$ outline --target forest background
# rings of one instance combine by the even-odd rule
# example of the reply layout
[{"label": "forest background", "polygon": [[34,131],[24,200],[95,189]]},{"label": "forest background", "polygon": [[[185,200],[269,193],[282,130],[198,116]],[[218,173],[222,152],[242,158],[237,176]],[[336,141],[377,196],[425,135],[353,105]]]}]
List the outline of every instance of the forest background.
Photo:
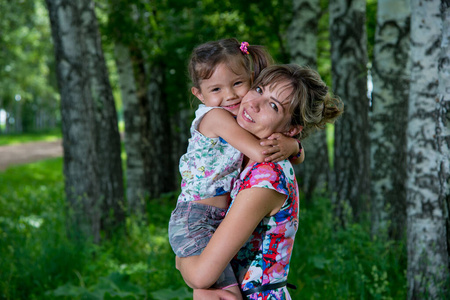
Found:
[{"label": "forest background", "polygon": [[206,41],[229,37],[266,46],[278,63],[294,62],[316,68],[332,89],[345,103],[345,114],[336,124],[303,141],[307,156],[305,163],[295,169],[303,195],[299,230],[295,243],[289,279],[298,289],[291,292],[293,299],[445,299],[449,292],[449,149],[450,145],[449,80],[449,1],[342,0],[181,1],[61,0],[0,2],[0,144],[7,144],[28,132],[44,138],[49,136],[63,137],[64,158],[10,168],[0,174],[0,299],[188,299],[192,296],[174,266],[174,258],[167,240],[167,223],[178,194],[178,159],[186,149],[190,122],[197,104],[190,94],[186,68],[189,55],[195,46]]}]

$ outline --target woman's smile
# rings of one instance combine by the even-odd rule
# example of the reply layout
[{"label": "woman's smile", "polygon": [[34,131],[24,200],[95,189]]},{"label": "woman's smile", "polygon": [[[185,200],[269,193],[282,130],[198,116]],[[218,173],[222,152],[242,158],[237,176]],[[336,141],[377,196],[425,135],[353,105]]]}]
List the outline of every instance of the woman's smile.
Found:
[{"label": "woman's smile", "polygon": [[279,84],[271,89],[267,87],[257,87],[249,91],[244,97],[240,105],[239,113],[237,116],[237,121],[239,125],[259,138],[266,138],[275,132],[283,132],[287,130],[287,125],[290,121],[291,115],[288,108],[289,102],[287,99],[291,92],[292,88],[288,88],[282,83]]},{"label": "woman's smile", "polygon": [[243,113],[243,119],[249,121],[249,122],[253,122],[254,124],[254,121],[251,117],[244,108]]}]

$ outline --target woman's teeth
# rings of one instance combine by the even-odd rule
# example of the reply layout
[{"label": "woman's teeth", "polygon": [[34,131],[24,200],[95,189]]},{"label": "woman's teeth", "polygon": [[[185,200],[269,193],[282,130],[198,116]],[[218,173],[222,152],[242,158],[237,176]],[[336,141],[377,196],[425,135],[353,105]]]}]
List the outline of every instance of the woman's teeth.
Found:
[{"label": "woman's teeth", "polygon": [[248,114],[244,109],[244,116],[251,121],[254,122],[252,118],[251,118],[249,114],[248,116]]}]

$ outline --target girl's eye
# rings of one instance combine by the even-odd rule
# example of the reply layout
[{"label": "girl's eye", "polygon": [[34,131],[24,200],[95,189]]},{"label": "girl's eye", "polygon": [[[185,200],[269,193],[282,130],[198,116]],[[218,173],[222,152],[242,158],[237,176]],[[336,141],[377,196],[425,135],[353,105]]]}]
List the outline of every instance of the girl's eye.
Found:
[{"label": "girl's eye", "polygon": [[237,86],[241,85],[243,82],[241,81],[237,81],[239,82],[235,82],[234,85]]},{"label": "girl's eye", "polygon": [[220,88],[215,88],[210,91],[215,92],[216,92],[220,90]]},{"label": "girl's eye", "polygon": [[271,102],[270,105],[272,108],[273,109],[277,112],[278,112],[278,107],[275,103]]},{"label": "girl's eye", "polygon": [[257,86],[255,89],[256,92],[260,94],[263,94],[263,91],[261,87]]}]

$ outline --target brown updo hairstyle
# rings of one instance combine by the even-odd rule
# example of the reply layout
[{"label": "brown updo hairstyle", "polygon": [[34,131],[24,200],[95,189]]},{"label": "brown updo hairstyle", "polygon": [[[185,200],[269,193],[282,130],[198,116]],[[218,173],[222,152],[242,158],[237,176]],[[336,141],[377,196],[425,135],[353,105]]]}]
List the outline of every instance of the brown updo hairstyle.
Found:
[{"label": "brown updo hairstyle", "polygon": [[279,84],[283,84],[283,89],[292,88],[292,91],[287,98],[290,102],[289,110],[292,115],[289,126],[298,125],[302,126],[302,130],[297,137],[303,139],[316,129],[324,129],[327,123],[333,123],[343,113],[344,103],[338,98],[332,97],[329,92],[327,86],[321,78],[317,71],[312,69],[294,64],[287,64],[283,65],[274,65],[266,67],[255,80],[253,84],[253,88],[258,86],[267,87],[271,90]]},{"label": "brown updo hairstyle", "polygon": [[236,73],[239,68],[245,69],[249,78],[252,79],[252,72],[256,78],[262,70],[274,61],[263,46],[257,45],[247,45],[248,54],[243,53],[240,49],[241,44],[236,38],[229,38],[207,42],[196,47],[193,51],[190,58],[188,68],[193,87],[200,89],[201,81],[210,78],[218,65],[222,63],[226,64],[232,70]]}]

